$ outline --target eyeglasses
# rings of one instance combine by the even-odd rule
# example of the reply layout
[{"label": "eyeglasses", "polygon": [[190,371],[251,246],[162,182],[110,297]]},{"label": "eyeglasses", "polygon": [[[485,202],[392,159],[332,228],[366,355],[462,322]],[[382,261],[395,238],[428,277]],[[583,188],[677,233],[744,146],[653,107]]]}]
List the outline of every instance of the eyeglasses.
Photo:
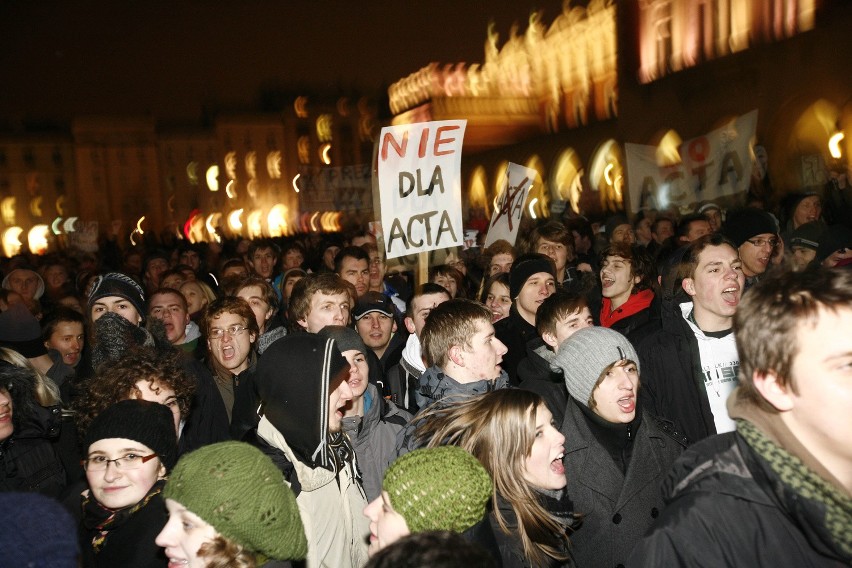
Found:
[{"label": "eyeglasses", "polygon": [[97,456],[80,461],[86,471],[103,471],[107,469],[109,464],[114,463],[117,470],[133,470],[138,469],[145,463],[156,457],[156,453],[145,456],[130,453],[121,457],[113,459],[108,459],[104,456]]},{"label": "eyeglasses", "polygon": [[778,239],[750,239],[746,241],[757,247],[762,248],[767,245],[773,249],[777,247],[779,243]]},{"label": "eyeglasses", "polygon": [[219,328],[215,328],[211,329],[208,335],[209,339],[220,339],[227,333],[231,338],[238,336],[248,329],[244,326],[238,325],[233,325],[225,329]]}]

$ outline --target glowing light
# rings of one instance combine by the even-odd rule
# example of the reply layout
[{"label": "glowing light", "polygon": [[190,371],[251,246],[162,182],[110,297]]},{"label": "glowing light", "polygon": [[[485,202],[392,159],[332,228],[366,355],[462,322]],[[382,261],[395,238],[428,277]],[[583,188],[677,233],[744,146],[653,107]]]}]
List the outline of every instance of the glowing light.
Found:
[{"label": "glowing light", "polygon": [[10,196],[0,200],[0,214],[2,214],[3,222],[8,225],[14,225],[16,222],[16,198]]},{"label": "glowing light", "polygon": [[242,230],[243,226],[242,222],[240,218],[243,212],[242,208],[232,211],[228,216],[228,224],[231,230],[235,232],[239,232]]},{"label": "glowing light", "polygon": [[175,194],[171,195],[167,202],[167,206],[168,210],[170,213],[174,213],[175,211],[174,203],[175,199]]},{"label": "glowing light", "polygon": [[305,164],[310,164],[310,138],[307,136],[300,136],[297,141],[297,150],[300,163]]},{"label": "glowing light", "polygon": [[840,159],[841,155],[840,142],[845,138],[844,132],[840,131],[831,136],[828,142],[828,145],[831,156],[836,159]]},{"label": "glowing light", "polygon": [[328,142],[332,140],[332,136],[333,118],[331,114],[321,114],[316,121],[316,129],[318,140],[321,142]]},{"label": "glowing light", "polygon": [[206,181],[209,188],[211,192],[215,192],[219,190],[218,175],[219,177],[219,169],[218,165],[211,165],[206,172]]},{"label": "glowing light", "polygon": [[535,205],[538,203],[538,198],[533,198],[530,202],[528,208],[530,215],[532,219],[536,219],[537,217],[534,210]]},{"label": "glowing light", "polygon": [[331,144],[326,143],[321,146],[320,154],[322,160],[326,165],[330,165],[331,162],[329,153],[331,149]]},{"label": "glowing light", "polygon": [[247,220],[248,238],[257,238],[262,236],[262,225],[261,221],[262,213],[261,209],[257,209],[248,214]]},{"label": "glowing light", "polygon": [[198,162],[192,161],[187,164],[186,168],[186,172],[188,180],[192,185],[198,185]]},{"label": "glowing light", "polygon": [[190,214],[183,228],[184,235],[192,244],[203,240],[204,220],[199,209],[195,209]]},{"label": "glowing light", "polygon": [[245,167],[247,172],[250,179],[255,179],[257,176],[256,166],[257,162],[257,155],[255,151],[251,151],[246,154],[245,161]]},{"label": "glowing light", "polygon": [[679,148],[682,143],[681,138],[675,130],[668,130],[661,139],[657,147],[656,154],[656,158],[658,166],[669,166],[681,163],[681,158]]},{"label": "glowing light", "polygon": [[316,223],[316,221],[319,216],[319,212],[316,212],[311,216],[310,221],[310,230],[314,232],[318,232],[318,227]]},{"label": "glowing light", "polygon": [[287,214],[287,207],[282,204],[276,204],[271,208],[267,218],[267,224],[269,233],[271,237],[278,237],[285,236],[288,231],[288,226],[286,218]]},{"label": "glowing light", "polygon": [[134,229],[129,236],[129,240],[132,246],[136,246],[137,244],[136,240],[135,239],[135,235],[139,232],[135,229]]},{"label": "glowing light", "polygon": [[233,199],[237,196],[236,195],[234,187],[235,187],[235,183],[233,179],[227,183],[226,188],[226,194],[229,199]]},{"label": "glowing light", "polygon": [[145,219],[145,216],[141,216],[143,217],[140,217],[136,224],[136,229],[140,235],[144,234],[144,231],[141,226]]},{"label": "glowing light", "polygon": [[296,193],[300,192],[297,182],[301,175],[302,174],[296,174],[293,179],[292,181],[292,185]]},{"label": "glowing light", "polygon": [[6,257],[11,257],[16,255],[20,252],[22,245],[19,238],[23,231],[21,227],[14,226],[7,229],[3,232],[2,241],[4,252]]},{"label": "glowing light", "polygon": [[308,116],[307,103],[308,105],[308,98],[304,96],[300,96],[295,99],[294,104],[294,110],[298,118],[307,118]]},{"label": "glowing light", "polygon": [[236,175],[237,159],[235,151],[231,151],[226,154],[224,159],[225,163],[225,168],[227,176],[230,180],[236,179]]},{"label": "glowing light", "polygon": [[64,206],[65,196],[59,196],[56,200],[55,204],[55,208],[58,215],[62,216],[65,214],[64,211]]},{"label": "glowing light", "polygon": [[34,217],[41,217],[43,214],[41,207],[41,204],[43,200],[43,196],[37,196],[31,200],[29,207],[30,207],[30,211]]},{"label": "glowing light", "polygon": [[63,224],[63,229],[65,233],[72,233],[76,231],[75,225],[79,217],[68,217]]},{"label": "glowing light", "polygon": [[270,179],[281,179],[281,165],[282,157],[280,151],[271,151],[267,156],[267,169]]},{"label": "glowing light", "polygon": [[217,243],[221,242],[221,238],[216,229],[218,222],[221,217],[221,213],[212,213],[206,218],[205,223],[205,227],[211,238]]},{"label": "glowing light", "polygon": [[246,187],[248,195],[253,199],[257,198],[258,189],[259,185],[256,179],[253,179],[248,182]]},{"label": "glowing light", "polygon": [[608,163],[604,169],[603,174],[605,180],[607,184],[611,186],[613,185],[612,172],[614,166],[612,163]]},{"label": "glowing light", "polygon": [[341,97],[337,102],[336,107],[338,112],[341,116],[346,117],[349,115],[349,102],[347,98]]},{"label": "glowing light", "polygon": [[51,224],[51,229],[53,233],[57,235],[61,234],[62,230],[61,230],[60,226],[62,219],[62,217],[57,217]]},{"label": "glowing light", "polygon": [[28,239],[29,250],[33,253],[41,255],[48,251],[48,239],[50,232],[48,225],[44,224],[39,224],[32,227],[28,233],[27,241]]}]

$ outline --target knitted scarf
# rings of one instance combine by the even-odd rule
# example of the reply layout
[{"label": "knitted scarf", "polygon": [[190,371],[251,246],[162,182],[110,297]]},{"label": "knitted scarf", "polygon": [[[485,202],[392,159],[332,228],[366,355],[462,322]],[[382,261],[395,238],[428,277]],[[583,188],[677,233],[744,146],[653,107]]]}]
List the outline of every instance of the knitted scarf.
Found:
[{"label": "knitted scarf", "polygon": [[795,494],[797,503],[796,508],[810,517],[815,513],[823,517],[809,524],[808,530],[819,530],[819,525],[823,525],[838,549],[847,561],[852,559],[852,498],[814,472],[800,459],[790,453],[773,441],[752,423],[746,420],[737,419],[737,432],[774,473],[787,490]]},{"label": "knitted scarf", "polygon": [[162,478],[156,482],[142,500],[132,506],[117,510],[112,510],[103,506],[94,499],[89,491],[82,501],[83,517],[83,526],[88,529],[94,529],[98,531],[92,540],[92,548],[96,554],[102,549],[111,531],[121,526],[129,520],[132,515],[147,505],[152,498],[162,492],[165,482]]}]

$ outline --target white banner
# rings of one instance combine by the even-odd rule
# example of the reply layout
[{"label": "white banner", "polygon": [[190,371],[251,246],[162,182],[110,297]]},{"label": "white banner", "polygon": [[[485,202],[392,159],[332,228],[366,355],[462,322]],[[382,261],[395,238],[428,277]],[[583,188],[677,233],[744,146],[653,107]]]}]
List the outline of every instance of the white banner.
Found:
[{"label": "white banner", "polygon": [[463,238],[461,197],[461,154],[466,120],[430,122],[384,127],[380,136],[378,162],[378,176],[383,230],[387,259],[461,245]]},{"label": "white banner", "polygon": [[631,209],[634,213],[644,209],[664,209],[673,204],[684,209],[692,208],[697,202],[745,192],[749,187],[752,164],[750,147],[756,131],[757,111],[754,110],[733,120],[726,125],[707,134],[684,142],[679,149],[682,162],[672,166],[663,167],[656,164],[656,147],[633,144],[626,144],[628,184]]},{"label": "white banner", "polygon": [[492,216],[485,242],[485,247],[500,239],[505,240],[514,245],[516,241],[518,229],[524,210],[528,193],[538,175],[537,171],[514,163],[509,163],[506,174],[506,184],[497,202],[497,206]]}]

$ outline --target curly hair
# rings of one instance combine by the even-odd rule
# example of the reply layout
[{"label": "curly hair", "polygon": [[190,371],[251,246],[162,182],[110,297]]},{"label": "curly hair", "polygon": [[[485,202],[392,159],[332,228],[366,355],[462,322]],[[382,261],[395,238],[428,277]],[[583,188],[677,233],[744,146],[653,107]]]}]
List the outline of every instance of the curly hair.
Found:
[{"label": "curly hair", "polygon": [[147,381],[153,391],[161,386],[173,389],[182,420],[187,416],[195,389],[195,381],[182,367],[182,355],[180,351],[165,352],[143,347],[138,347],[127,351],[123,356],[98,370],[97,374],[83,383],[81,395],[74,404],[79,435],[83,437],[92,420],[106,408],[120,401],[134,398],[141,399],[142,393],[137,384],[141,381]]},{"label": "curly hair", "polygon": [[203,557],[206,561],[207,568],[255,568],[257,565],[257,560],[254,554],[245,549],[240,545],[229,539],[221,535],[217,535],[214,539],[203,544],[198,552],[198,556]]}]

